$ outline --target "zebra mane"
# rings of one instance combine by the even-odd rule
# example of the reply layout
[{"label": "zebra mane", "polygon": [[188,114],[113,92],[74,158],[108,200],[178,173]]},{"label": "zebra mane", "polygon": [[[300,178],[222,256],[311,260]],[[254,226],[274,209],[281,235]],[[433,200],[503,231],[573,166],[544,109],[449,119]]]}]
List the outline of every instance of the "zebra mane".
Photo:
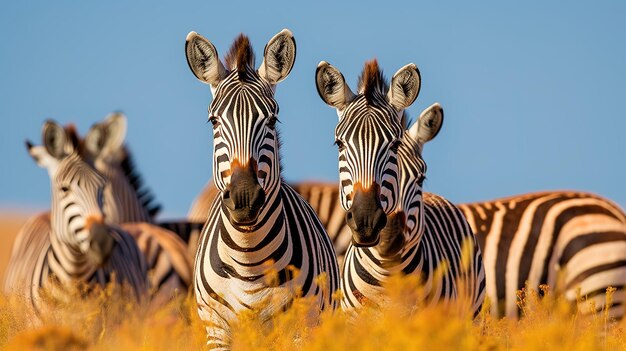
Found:
[{"label": "zebra mane", "polygon": [[401,124],[406,131],[411,125],[413,121],[412,120],[406,111],[407,110],[404,110],[402,115],[400,124]]},{"label": "zebra mane", "polygon": [[67,136],[70,144],[76,152],[81,153],[82,151],[82,142],[81,144],[80,139],[78,136],[77,127],[73,124],[68,124],[62,129],[64,129]]},{"label": "zebra mane", "polygon": [[225,58],[226,67],[230,70],[237,70],[239,75],[239,80],[246,80],[248,77],[247,67],[251,67],[254,68],[255,64],[255,56],[248,37],[244,34],[240,34],[234,41],[230,49]]},{"label": "zebra mane", "polygon": [[151,217],[153,218],[161,211],[161,205],[155,201],[155,197],[150,189],[145,186],[142,176],[137,170],[132,155],[125,144],[123,148],[123,153],[120,164],[125,176],[137,194],[138,200]]},{"label": "zebra mane", "polygon": [[384,97],[387,93],[389,86],[382,72],[379,67],[376,59],[374,59],[365,63],[364,68],[359,78],[358,85],[358,92],[364,94],[366,100],[369,104],[376,105],[381,97]]}]

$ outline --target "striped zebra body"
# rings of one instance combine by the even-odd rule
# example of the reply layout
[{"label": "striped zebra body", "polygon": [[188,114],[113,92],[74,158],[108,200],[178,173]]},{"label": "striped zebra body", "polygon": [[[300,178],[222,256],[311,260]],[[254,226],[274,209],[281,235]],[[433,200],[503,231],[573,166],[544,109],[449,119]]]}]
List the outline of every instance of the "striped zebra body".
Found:
[{"label": "striped zebra body", "polygon": [[542,284],[548,284],[557,294],[563,294],[569,301],[576,301],[578,288],[581,295],[596,304],[594,311],[587,302],[578,307],[585,313],[602,311],[606,304],[606,288],[617,287],[609,313],[613,317],[622,318],[626,305],[626,215],[617,205],[606,199],[589,193],[569,191],[548,192],[525,194],[486,202],[463,204],[459,206],[474,229],[484,253],[488,295],[493,302],[491,312],[496,315],[518,318],[517,291],[523,288],[527,282],[529,288],[535,289]]},{"label": "striped zebra body", "polygon": [[51,181],[52,207],[49,218],[46,240],[41,239],[42,224],[46,224],[46,216],[41,216],[26,224],[35,231],[26,234],[36,235],[32,243],[27,243],[28,235],[20,238],[17,243],[16,250],[27,246],[29,250],[23,256],[14,250],[10,261],[8,278],[5,284],[5,290],[25,296],[39,314],[47,304],[42,296],[44,290],[48,298],[59,301],[75,298],[70,292],[82,285],[89,287],[103,286],[112,280],[113,272],[117,282],[129,285],[136,298],[141,300],[147,291],[146,276],[146,263],[134,239],[128,233],[104,223],[103,198],[105,179],[83,160],[78,153],[78,143],[74,132],[65,130],[50,120],[44,126],[44,148],[36,148],[28,143],[29,150],[38,163],[49,170]]},{"label": "striped zebra body", "polygon": [[326,62],[320,63],[316,76],[320,98],[338,110],[339,120],[335,133],[339,152],[339,167],[340,175],[339,198],[346,215],[346,224],[352,230],[342,270],[343,309],[351,310],[366,303],[384,305],[387,301],[383,284],[393,273],[418,274],[424,282],[426,303],[461,301],[473,316],[479,311],[485,296],[485,275],[480,248],[462,212],[446,200],[435,195],[423,198],[422,189],[426,166],[421,156],[422,145],[436,136],[443,120],[443,114],[436,104],[422,114],[414,126],[404,132],[404,109],[413,103],[419,92],[420,82],[418,69],[412,64],[403,67],[395,74],[389,87],[382,76],[376,61],[368,62],[359,81],[359,90],[357,96],[351,92],[340,72]]},{"label": "striped zebra body", "polygon": [[247,37],[240,35],[226,57],[226,67],[219,61],[217,52],[210,42],[193,31],[187,36],[186,51],[188,64],[197,78],[211,85],[213,100],[209,108],[209,120],[212,124],[214,138],[213,177],[219,195],[214,198],[199,243],[194,266],[194,287],[200,318],[206,323],[209,343],[213,348],[228,348],[231,338],[230,327],[239,312],[255,308],[264,320],[270,321],[271,317],[289,307],[297,296],[307,297],[314,303],[310,313],[315,316],[324,308],[335,308],[338,303],[331,298],[340,282],[333,246],[313,210],[289,185],[283,183],[280,173],[278,133],[275,128],[279,106],[274,99],[274,86],[288,75],[295,60],[295,42],[289,30],[283,30],[271,39],[265,48],[264,59],[258,71],[254,71],[254,57]]},{"label": "striped zebra body", "polygon": [[[338,287],[339,275],[333,248],[314,212],[302,198],[288,185],[283,183],[269,204],[267,213],[261,215],[262,225],[250,231],[242,231],[231,224],[227,217],[220,197],[215,198],[199,243],[195,264],[195,293],[198,300],[201,319],[219,325],[221,330],[212,330],[210,336],[219,340],[229,339],[223,333],[239,312],[253,307],[262,309],[262,318],[268,320],[288,307],[295,297],[314,297],[320,309],[336,306],[331,295]],[[322,275],[326,275],[326,283],[315,280]]]}]

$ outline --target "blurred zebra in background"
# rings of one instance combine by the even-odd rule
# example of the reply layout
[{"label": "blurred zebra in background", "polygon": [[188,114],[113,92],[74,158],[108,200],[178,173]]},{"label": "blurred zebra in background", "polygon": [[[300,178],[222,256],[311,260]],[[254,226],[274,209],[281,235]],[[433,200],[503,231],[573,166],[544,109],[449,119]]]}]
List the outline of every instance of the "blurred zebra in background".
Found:
[{"label": "blurred zebra in background", "polygon": [[[152,305],[158,305],[178,295],[185,294],[190,283],[192,271],[186,244],[174,233],[155,225],[149,224],[154,222],[153,216],[158,212],[159,206],[154,204],[152,195],[143,185],[140,175],[136,171],[130,154],[123,143],[126,131],[126,117],[120,114],[111,114],[103,122],[93,125],[80,145],[79,152],[84,161],[95,166],[98,172],[103,175],[107,182],[104,192],[104,217],[107,224],[118,225],[135,239],[147,261]],[[18,257],[36,254],[49,242],[50,214],[42,214],[33,217],[21,228],[13,248],[13,256]],[[32,146],[30,153],[43,153],[43,146]],[[46,166],[51,176],[55,171],[54,166]]]},{"label": "blurred zebra in background", "polygon": [[435,195],[423,199],[421,185],[425,176],[426,166],[421,156],[422,145],[437,135],[443,121],[443,114],[436,104],[426,111],[406,133],[404,110],[414,102],[420,90],[420,78],[418,68],[413,64],[406,65],[395,73],[389,87],[375,60],[366,63],[358,85],[358,94],[353,94],[339,70],[324,61],[319,64],[316,74],[317,90],[323,101],[337,110],[339,121],[335,131],[336,143],[339,149],[340,203],[346,213],[346,222],[352,233],[352,240],[348,247],[342,269],[342,307],[349,310],[367,303],[384,304],[388,298],[382,285],[393,273],[418,274],[424,282],[425,296],[429,303],[444,302],[455,300],[466,306],[472,316],[480,311],[485,295],[485,275],[480,248],[465,218],[459,209],[443,198]]},{"label": "blurred zebra in background", "polygon": [[210,85],[213,96],[209,109],[209,120],[212,124],[214,137],[213,176],[220,194],[214,198],[201,236],[195,262],[195,293],[200,317],[206,323],[209,344],[216,348],[227,348],[231,339],[230,326],[238,312],[254,308],[259,309],[262,318],[267,320],[289,307],[298,295],[311,298],[314,303],[311,313],[314,317],[324,308],[334,308],[337,304],[331,294],[338,288],[339,274],[332,244],[312,209],[290,186],[283,182],[280,173],[278,132],[274,126],[278,120],[278,105],[274,98],[274,87],[288,75],[295,61],[296,47],[291,31],[285,29],[273,37],[265,47],[263,62],[258,70],[254,69],[254,55],[247,36],[241,35],[235,40],[223,66],[212,43],[194,32],[189,33],[186,42],[187,61],[194,75],[201,81]]},{"label": "blurred zebra in background", "polygon": [[[70,302],[75,296],[71,292],[82,284],[92,287],[98,286],[103,287],[110,282],[114,274],[116,281],[121,284],[128,284],[137,299],[142,300],[147,291],[147,268],[145,260],[133,237],[120,229],[107,225],[104,220],[103,203],[106,180],[84,161],[79,153],[78,137],[73,129],[64,129],[53,121],[47,121],[43,128],[43,147],[35,147],[28,141],[27,146],[31,155],[38,164],[49,171],[51,184],[51,209],[48,227],[38,228],[45,231],[47,240],[38,240],[32,243],[33,247],[24,253],[14,251],[8,266],[5,290],[25,297],[40,315],[47,304],[46,300]],[[19,242],[18,246],[31,246],[30,242]]]}]

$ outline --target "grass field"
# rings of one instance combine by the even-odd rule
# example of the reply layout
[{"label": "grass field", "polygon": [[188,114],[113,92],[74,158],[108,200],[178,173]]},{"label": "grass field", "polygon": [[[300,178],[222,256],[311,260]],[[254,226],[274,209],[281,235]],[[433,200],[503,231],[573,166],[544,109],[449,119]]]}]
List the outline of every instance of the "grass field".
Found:
[{"label": "grass field", "polygon": [[[555,297],[546,289],[546,298],[539,299],[537,293],[520,294],[523,318],[519,321],[503,319],[498,320],[484,313],[471,321],[458,305],[424,306],[417,302],[423,297],[417,279],[397,276],[388,286],[393,303],[383,309],[366,309],[356,316],[349,316],[341,312],[324,312],[320,324],[310,325],[304,317],[309,306],[308,301],[303,299],[294,304],[293,308],[269,321],[262,321],[254,310],[242,315],[232,334],[233,350],[568,350],[626,350],[625,323],[610,321],[604,313],[593,316],[584,316],[577,313],[576,307]],[[41,324],[35,323],[35,319],[25,302],[14,296],[0,296],[0,349],[11,350],[191,350],[204,348],[204,329],[196,314],[193,299],[184,297],[158,309],[143,307],[124,297],[118,287],[112,286],[92,293],[86,298],[72,298],[66,303],[60,303],[44,313]],[[6,215],[0,217],[2,232],[0,269],[4,270],[13,236],[26,217]]]}]

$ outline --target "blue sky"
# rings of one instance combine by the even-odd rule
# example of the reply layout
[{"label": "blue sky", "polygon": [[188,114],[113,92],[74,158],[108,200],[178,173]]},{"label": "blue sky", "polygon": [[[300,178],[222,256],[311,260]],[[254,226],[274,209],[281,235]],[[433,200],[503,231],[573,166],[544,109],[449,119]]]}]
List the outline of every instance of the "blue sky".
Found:
[{"label": "blue sky", "polygon": [[429,168],[425,188],[457,202],[475,201],[539,190],[576,189],[597,192],[626,207],[626,152],[624,100],[626,93],[626,3],[618,1],[551,4],[543,1],[505,2],[378,2],[298,1],[237,3],[226,1],[167,2],[139,1],[78,2],[62,1],[5,1],[0,4],[0,114],[4,127],[0,129],[0,209],[35,210],[49,208],[49,183],[46,171],[39,169],[26,153],[23,142],[26,137],[39,143],[42,122],[49,117],[63,123],[74,122],[82,133],[113,110],[123,110],[129,118],[128,142],[146,182],[164,206],[165,216],[182,216],[210,176],[212,145],[206,110],[211,98],[209,87],[198,82],[187,66],[184,53],[185,35],[193,29],[212,41],[223,57],[238,32],[247,33],[256,49],[258,65],[265,43],[282,28],[291,28],[297,42],[297,60],[291,75],[277,87],[282,132],[284,176],[291,181],[313,179],[337,181],[337,150],[332,144],[337,115],[318,98],[313,78],[317,63],[325,59],[341,70],[353,89],[364,61],[376,57],[388,76],[411,61],[420,68],[423,88],[415,104],[407,111],[416,118],[422,109],[439,100],[445,109],[445,121],[440,135],[425,147],[424,156]]}]

